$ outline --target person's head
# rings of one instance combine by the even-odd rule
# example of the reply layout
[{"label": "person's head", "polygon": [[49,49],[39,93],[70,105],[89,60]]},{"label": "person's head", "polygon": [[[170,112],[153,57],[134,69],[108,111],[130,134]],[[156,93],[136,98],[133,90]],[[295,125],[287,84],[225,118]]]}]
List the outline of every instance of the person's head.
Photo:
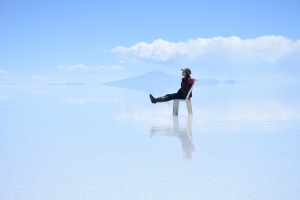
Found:
[{"label": "person's head", "polygon": [[181,69],[182,71],[182,76],[187,77],[185,76],[190,76],[191,72],[192,71],[188,68],[184,68],[186,69]]}]

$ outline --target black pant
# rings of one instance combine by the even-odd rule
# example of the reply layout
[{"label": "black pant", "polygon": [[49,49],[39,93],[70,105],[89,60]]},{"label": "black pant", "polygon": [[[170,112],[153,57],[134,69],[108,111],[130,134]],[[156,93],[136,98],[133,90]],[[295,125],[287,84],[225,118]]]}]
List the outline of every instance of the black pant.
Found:
[{"label": "black pant", "polygon": [[178,93],[167,94],[166,97],[167,95],[168,100],[179,99],[185,99],[183,97],[183,93],[182,92],[178,92]]}]

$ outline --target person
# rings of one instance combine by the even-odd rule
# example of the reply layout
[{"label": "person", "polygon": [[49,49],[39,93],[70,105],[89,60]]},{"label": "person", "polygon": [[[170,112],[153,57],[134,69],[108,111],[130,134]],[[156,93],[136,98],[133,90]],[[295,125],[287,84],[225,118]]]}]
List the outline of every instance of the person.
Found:
[{"label": "person", "polygon": [[[154,98],[151,93],[150,96],[149,94],[151,102],[155,104],[158,102],[166,102],[175,99],[186,99],[187,95],[196,79],[194,79],[190,77],[191,73],[191,70],[188,68],[184,68],[186,69],[181,69],[183,78],[182,77],[181,88],[176,92],[178,93],[167,94],[164,96],[158,98]],[[191,91],[189,98],[192,97],[192,93]]]}]

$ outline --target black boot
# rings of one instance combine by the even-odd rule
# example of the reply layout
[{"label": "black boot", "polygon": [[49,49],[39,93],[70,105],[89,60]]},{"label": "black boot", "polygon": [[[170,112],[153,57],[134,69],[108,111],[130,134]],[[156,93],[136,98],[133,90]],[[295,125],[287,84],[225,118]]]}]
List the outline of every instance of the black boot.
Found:
[{"label": "black boot", "polygon": [[167,95],[160,97],[155,99],[156,102],[165,102],[169,101],[169,99]]},{"label": "black boot", "polygon": [[164,102],[169,101],[168,95],[163,96],[158,98],[154,98],[150,93],[149,97],[150,95],[150,99],[152,103],[156,104],[158,102]]},{"label": "black boot", "polygon": [[152,96],[152,94],[149,95],[150,97],[151,102],[155,104],[156,103],[156,99]]}]

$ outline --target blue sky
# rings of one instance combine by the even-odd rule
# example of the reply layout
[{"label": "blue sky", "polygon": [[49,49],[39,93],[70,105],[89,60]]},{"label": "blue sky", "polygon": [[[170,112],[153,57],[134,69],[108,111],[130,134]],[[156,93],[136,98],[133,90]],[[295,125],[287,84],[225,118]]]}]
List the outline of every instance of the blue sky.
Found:
[{"label": "blue sky", "polygon": [[[278,1],[141,1],[13,1],[1,0],[0,5],[0,29],[1,33],[0,44],[1,66],[0,64],[1,75],[38,76],[58,75],[63,73],[84,74],[89,73],[122,76],[138,75],[158,68],[175,75],[178,69],[186,66],[191,67],[197,76],[222,76],[229,70],[233,76],[265,74],[277,75],[282,73],[289,76],[299,72],[296,66],[299,61],[299,42],[295,44],[300,38],[300,29],[298,25],[300,17],[300,0]],[[119,52],[112,52],[113,49],[119,46],[126,48],[132,47],[141,42],[148,44],[160,39],[170,43],[187,42],[191,40],[220,37],[232,43],[228,38],[235,36],[242,40],[251,39],[272,35],[278,37],[283,37],[281,44],[290,43],[286,48],[294,47],[274,62],[266,62],[251,56],[243,62],[231,63],[226,58],[241,56],[233,53],[229,56],[224,53],[227,49],[215,54],[221,46],[214,47],[212,54],[201,55],[191,59],[173,54],[171,59],[159,60],[151,58],[143,59],[136,54],[133,59]],[[77,66],[81,64],[86,68],[77,72],[65,70],[70,66]],[[268,50],[276,47],[272,41],[266,44]],[[262,50],[255,47],[249,54]],[[249,67],[243,68],[233,68],[241,65]],[[236,50],[248,49],[247,45]],[[266,50],[266,54],[273,54]]]}]

